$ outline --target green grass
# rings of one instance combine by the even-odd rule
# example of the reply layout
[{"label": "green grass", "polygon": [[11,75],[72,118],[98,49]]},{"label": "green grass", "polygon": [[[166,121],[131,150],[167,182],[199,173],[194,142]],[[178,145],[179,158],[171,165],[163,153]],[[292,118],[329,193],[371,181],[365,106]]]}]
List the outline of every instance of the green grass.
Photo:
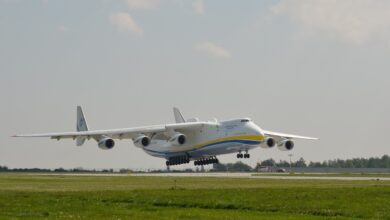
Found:
[{"label": "green grass", "polygon": [[285,180],[199,177],[145,177],[123,176],[110,177],[106,176],[76,176],[9,174],[0,174],[0,219],[40,218],[65,219],[75,218],[94,219],[263,219],[390,219],[390,181],[347,181],[325,180]]}]

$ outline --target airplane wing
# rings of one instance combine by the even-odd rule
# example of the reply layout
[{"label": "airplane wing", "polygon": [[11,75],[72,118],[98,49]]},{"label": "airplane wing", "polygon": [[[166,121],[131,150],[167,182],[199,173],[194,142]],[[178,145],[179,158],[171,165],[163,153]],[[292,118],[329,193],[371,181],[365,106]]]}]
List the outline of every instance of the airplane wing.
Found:
[{"label": "airplane wing", "polygon": [[301,139],[314,140],[318,140],[318,138],[302,136],[297,135],[289,134],[282,133],[269,131],[263,130],[264,134],[267,136],[269,136],[277,140],[286,139]]},{"label": "airplane wing", "polygon": [[70,138],[71,139],[75,139],[80,137],[89,139],[90,138],[98,139],[102,136],[106,136],[115,139],[135,139],[138,135],[142,134],[150,136],[150,135],[160,133],[176,131],[183,131],[196,129],[204,125],[203,123],[195,122],[193,123],[182,123],[176,124],[158,125],[146,127],[124,128],[120,129],[98,130],[81,131],[73,132],[46,133],[38,134],[25,134],[15,135],[12,137],[49,137],[52,139],[57,139],[57,140]]}]

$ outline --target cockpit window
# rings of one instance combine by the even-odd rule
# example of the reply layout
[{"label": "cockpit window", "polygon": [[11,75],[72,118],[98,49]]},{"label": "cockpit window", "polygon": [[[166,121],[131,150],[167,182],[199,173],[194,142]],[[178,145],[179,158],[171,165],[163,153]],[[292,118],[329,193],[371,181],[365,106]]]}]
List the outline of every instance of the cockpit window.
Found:
[{"label": "cockpit window", "polygon": [[250,121],[249,119],[242,119],[241,121],[242,123],[246,123]]}]

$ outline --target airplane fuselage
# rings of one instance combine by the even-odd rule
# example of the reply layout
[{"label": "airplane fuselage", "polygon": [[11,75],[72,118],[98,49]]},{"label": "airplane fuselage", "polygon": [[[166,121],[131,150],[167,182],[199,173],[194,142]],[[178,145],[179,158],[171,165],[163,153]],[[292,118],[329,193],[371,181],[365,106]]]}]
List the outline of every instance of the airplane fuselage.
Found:
[{"label": "airplane fuselage", "polygon": [[264,134],[260,128],[248,118],[242,118],[244,119],[239,119],[217,122],[207,122],[202,125],[201,129],[191,132],[186,133],[186,143],[179,146],[175,146],[165,139],[153,138],[147,147],[142,148],[145,152],[152,156],[164,158],[167,158],[184,155],[192,159],[198,159],[207,156],[213,156],[222,154],[235,153],[242,151],[247,151],[256,147],[260,146],[260,144],[264,142],[265,138]]}]

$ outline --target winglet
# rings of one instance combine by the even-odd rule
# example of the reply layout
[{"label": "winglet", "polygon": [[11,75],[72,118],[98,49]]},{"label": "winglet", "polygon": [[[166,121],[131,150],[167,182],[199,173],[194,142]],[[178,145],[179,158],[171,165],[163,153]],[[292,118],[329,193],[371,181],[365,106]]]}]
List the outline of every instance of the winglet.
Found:
[{"label": "winglet", "polygon": [[176,123],[184,123],[185,121],[184,117],[183,117],[178,108],[174,107],[173,110]]}]

